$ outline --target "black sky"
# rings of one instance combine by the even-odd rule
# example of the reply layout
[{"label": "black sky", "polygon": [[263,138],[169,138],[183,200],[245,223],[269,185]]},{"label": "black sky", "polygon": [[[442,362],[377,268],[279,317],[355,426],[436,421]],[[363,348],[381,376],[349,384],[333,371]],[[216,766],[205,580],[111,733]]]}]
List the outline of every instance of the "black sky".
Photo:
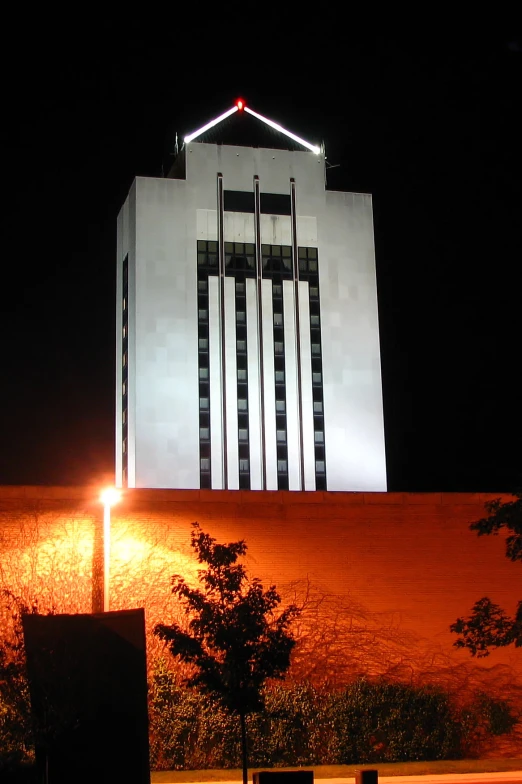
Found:
[{"label": "black sky", "polygon": [[[177,131],[181,136],[229,107],[240,94],[254,108],[313,141],[325,141],[329,162],[341,165],[330,172],[329,188],[373,192],[374,201],[378,288],[389,490],[505,491],[520,483],[522,431],[520,401],[522,160],[519,107],[522,90],[522,44],[509,36],[401,41],[393,37],[297,36],[304,45],[285,49],[283,38],[265,41],[253,62],[247,46],[208,47],[209,37],[183,40],[132,24],[125,27],[100,23],[84,26],[79,35],[62,37],[47,20],[44,36],[35,25],[23,35],[22,57],[4,79],[3,188],[0,425],[0,484],[84,484],[113,472],[114,435],[115,227],[118,212],[135,175],[158,176],[168,164]],[[202,53],[190,65],[185,52]]]}]

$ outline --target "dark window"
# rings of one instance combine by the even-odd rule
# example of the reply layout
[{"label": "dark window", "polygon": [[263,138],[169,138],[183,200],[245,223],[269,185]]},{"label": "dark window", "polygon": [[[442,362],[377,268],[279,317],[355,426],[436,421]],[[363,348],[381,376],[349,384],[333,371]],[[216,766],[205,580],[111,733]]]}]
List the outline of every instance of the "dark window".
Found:
[{"label": "dark window", "polygon": [[[253,213],[255,210],[254,192],[248,192],[228,190],[224,190],[224,211]],[[290,196],[285,194],[280,194],[260,193],[260,208],[262,213],[280,215],[290,215]]]},{"label": "dark window", "polygon": [[289,194],[282,194],[260,193],[260,211],[265,214],[280,215],[291,215],[291,203]]},{"label": "dark window", "polygon": [[254,213],[255,209],[254,192],[249,192],[224,190],[224,211]]},{"label": "dark window", "polygon": [[282,291],[282,278],[288,279],[292,279],[292,267],[291,246],[286,246],[262,244],[262,255],[263,277],[272,278],[274,282],[274,296],[278,296]]}]

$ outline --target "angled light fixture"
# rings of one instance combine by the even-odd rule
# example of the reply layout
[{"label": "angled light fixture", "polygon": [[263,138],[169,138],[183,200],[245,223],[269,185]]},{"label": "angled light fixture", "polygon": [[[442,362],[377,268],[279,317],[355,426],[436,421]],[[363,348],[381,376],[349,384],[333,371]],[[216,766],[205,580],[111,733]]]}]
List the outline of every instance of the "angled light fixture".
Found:
[{"label": "angled light fixture", "polygon": [[311,151],[315,154],[319,154],[321,151],[320,147],[313,145],[287,130],[280,125],[250,109],[249,107],[245,105],[243,110],[262,121],[270,127],[294,140]]},{"label": "angled light fixture", "polygon": [[225,112],[202,127],[184,138],[184,142],[187,144],[189,143],[202,134],[236,112],[238,111],[238,106],[234,105],[233,107]]},{"label": "angled light fixture", "polygon": [[236,112],[246,112],[275,130],[285,135],[306,148],[315,154],[320,154],[321,148],[306,141],[300,137],[287,130],[280,125],[249,108],[243,99],[238,99],[233,107],[191,134],[187,135],[184,139],[185,144],[189,143],[205,132]]}]

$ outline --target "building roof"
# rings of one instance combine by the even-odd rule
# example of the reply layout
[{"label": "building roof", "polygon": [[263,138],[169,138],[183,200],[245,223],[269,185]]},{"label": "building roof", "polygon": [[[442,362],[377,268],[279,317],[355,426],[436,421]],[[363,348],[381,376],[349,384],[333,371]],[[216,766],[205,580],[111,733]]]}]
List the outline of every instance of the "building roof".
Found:
[{"label": "building roof", "polygon": [[230,108],[198,129],[184,137],[185,145],[194,141],[210,143],[254,147],[262,147],[270,149],[308,150],[317,154],[321,152],[320,146],[303,139],[274,121],[267,118],[251,109],[243,100],[239,99],[234,106]]}]

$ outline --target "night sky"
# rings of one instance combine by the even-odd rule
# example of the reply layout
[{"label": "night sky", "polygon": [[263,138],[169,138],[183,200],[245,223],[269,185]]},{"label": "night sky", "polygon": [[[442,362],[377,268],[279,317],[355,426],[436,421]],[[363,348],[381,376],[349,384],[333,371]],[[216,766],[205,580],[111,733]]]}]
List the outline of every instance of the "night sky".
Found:
[{"label": "night sky", "polygon": [[21,40],[21,66],[4,75],[2,139],[3,183],[0,428],[0,484],[89,484],[112,477],[114,448],[115,283],[116,217],[135,175],[160,176],[171,161],[176,131],[181,137],[228,108],[240,95],[255,109],[313,142],[325,141],[331,188],[373,193],[386,442],[389,490],[398,491],[506,491],[520,485],[522,428],[519,370],[521,352],[522,178],[520,99],[522,92],[522,41],[508,36],[402,40],[323,32],[319,39],[298,36],[295,48],[262,35],[254,59],[250,47],[237,43],[211,48],[206,37],[193,36],[191,51],[201,55],[190,65],[180,52],[180,33],[87,21],[78,35],[63,37],[47,18],[43,32],[34,21]]}]

